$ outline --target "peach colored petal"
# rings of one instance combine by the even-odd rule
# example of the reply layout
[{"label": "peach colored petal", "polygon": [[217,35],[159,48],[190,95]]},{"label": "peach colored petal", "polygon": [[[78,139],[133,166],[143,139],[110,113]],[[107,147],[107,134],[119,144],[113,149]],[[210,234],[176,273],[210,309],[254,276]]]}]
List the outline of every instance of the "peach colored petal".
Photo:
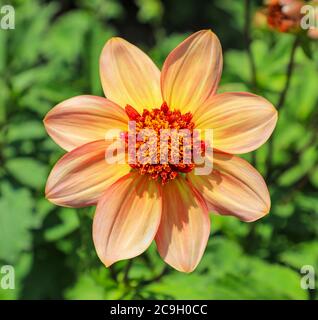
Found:
[{"label": "peach colored petal", "polygon": [[163,189],[163,206],[162,219],[156,237],[156,241],[159,252],[164,261],[179,271],[190,272],[194,270],[200,261],[206,246],[210,232],[210,222],[206,205],[203,199],[197,191],[190,187],[183,177],[178,178],[166,184]]},{"label": "peach colored petal", "polygon": [[93,224],[93,239],[98,256],[107,267],[117,261],[134,257],[140,254],[146,250],[153,240],[159,226],[162,208],[162,203],[160,193],[159,184],[152,180],[147,176],[142,176],[135,172],[127,175],[108,188],[98,203]]},{"label": "peach colored petal", "polygon": [[[313,39],[316,40],[318,39],[318,28],[312,28],[314,29],[309,29],[308,32],[308,36]],[[317,19],[318,21],[318,18]]]},{"label": "peach colored petal", "polygon": [[194,116],[194,121],[197,129],[213,129],[213,147],[224,152],[235,154],[248,152],[256,149],[267,141],[274,129],[276,124],[278,115],[276,110],[271,103],[262,97],[247,93],[241,93],[225,93],[216,95],[207,101],[202,107],[198,109]]},{"label": "peach colored petal", "polygon": [[171,108],[179,109],[183,112],[194,111],[209,97],[215,94],[222,71],[222,50],[221,45],[216,35],[210,30],[203,30],[193,34],[185,40],[171,52],[164,63],[161,78],[161,85],[163,98]]},{"label": "peach colored petal", "polygon": [[246,161],[238,157],[231,155],[215,151],[213,157],[213,172],[209,175],[203,176],[195,175],[194,171],[188,174],[187,176],[192,185],[200,192],[207,203],[210,210],[215,211],[220,214],[227,215],[233,215],[244,221],[249,222],[254,221],[262,217],[268,213],[270,209],[270,196],[265,182],[261,175]]},{"label": "peach colored petal", "polygon": [[106,97],[124,107],[128,104],[132,106],[140,112],[145,108],[151,108],[160,107],[162,100],[160,89],[160,71],[148,56],[135,46],[123,39],[119,38],[113,38],[108,41],[103,49],[100,60],[100,73],[102,84]]},{"label": "peach colored petal", "polygon": [[58,205],[72,207],[82,207],[96,204],[101,195],[106,189],[109,186],[120,178],[128,173],[131,169],[129,165],[123,164],[108,163],[105,159],[105,152],[111,143],[101,140],[86,144],[73,150],[62,157],[56,164],[52,170],[48,178],[46,188],[46,197],[52,202]]},{"label": "peach colored petal", "polygon": [[303,1],[291,0],[281,0],[280,3],[283,6],[281,11],[289,17],[296,19],[300,19],[302,15],[301,13],[301,9],[304,5],[304,3]]},{"label": "peach colored petal", "polygon": [[89,142],[105,139],[105,134],[108,130],[117,129],[125,131],[127,130],[128,117],[122,108],[110,101],[104,98],[95,96],[84,95],[75,97],[67,100],[59,104],[49,111],[44,120],[45,127],[48,133],[54,141],[67,151],[70,151]]}]

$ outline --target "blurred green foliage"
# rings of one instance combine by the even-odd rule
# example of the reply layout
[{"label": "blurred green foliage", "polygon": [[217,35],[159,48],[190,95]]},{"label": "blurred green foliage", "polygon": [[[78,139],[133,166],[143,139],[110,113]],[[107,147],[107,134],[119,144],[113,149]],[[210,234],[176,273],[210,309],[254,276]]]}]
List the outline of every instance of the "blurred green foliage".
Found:
[{"label": "blurred green foliage", "polygon": [[106,40],[115,35],[120,35],[142,47],[161,66],[167,54],[190,33],[202,28],[212,28],[218,35],[223,45],[225,62],[220,91],[255,91],[276,104],[286,81],[286,69],[294,36],[252,28],[253,41],[251,47],[257,70],[257,88],[252,84],[250,64],[244,46],[244,1],[217,0],[213,1],[195,0],[183,1],[143,0],[127,1],[123,0],[29,1],[6,1],[16,8],[16,30],[0,30],[0,265],[13,264],[16,271],[16,290],[0,290],[0,299],[38,299],[42,298],[93,299],[161,299],[314,299],[318,297],[315,290],[307,291],[300,288],[300,268],[304,265],[313,265],[318,273],[318,60],[317,43],[312,43],[312,60],[299,47],[296,53],[295,70],[285,103],[280,112],[279,121],[271,141],[252,154],[245,155],[266,178],[271,191],[272,209],[268,216],[252,224],[246,224],[233,218],[213,215],[211,235],[205,255],[197,270],[190,275],[179,273],[166,266],[159,257],[154,245],[144,254],[134,260],[127,279],[128,262],[120,262],[110,269],[104,268],[97,257],[91,240],[91,227],[94,208],[77,210],[56,207],[44,199],[44,186],[49,171],[63,152],[46,134],[42,124],[43,117],[53,106],[65,99],[80,94],[102,95],[98,67],[99,54]]}]

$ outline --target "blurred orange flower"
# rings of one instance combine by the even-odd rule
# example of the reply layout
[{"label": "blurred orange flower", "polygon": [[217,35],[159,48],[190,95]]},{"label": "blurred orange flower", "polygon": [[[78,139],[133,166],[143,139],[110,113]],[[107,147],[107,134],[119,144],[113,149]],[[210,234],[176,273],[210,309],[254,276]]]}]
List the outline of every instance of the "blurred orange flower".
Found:
[{"label": "blurred orange flower", "polygon": [[314,9],[313,13],[314,15],[313,20],[313,24],[308,31],[308,36],[313,39],[318,39],[318,0],[315,0],[309,3]]},{"label": "blurred orange flower", "polygon": [[[210,219],[208,214],[209,210],[226,215],[233,215],[244,221],[253,221],[267,214],[270,209],[270,199],[267,187],[261,175],[246,161],[234,155],[255,150],[269,138],[276,124],[277,112],[271,103],[261,97],[248,93],[216,93],[222,70],[222,49],[217,36],[208,29],[192,34],[168,55],[161,72],[148,56],[135,46],[120,38],[112,38],[106,44],[100,57],[100,72],[102,84],[106,98],[91,96],[78,96],[65,101],[53,108],[44,119],[46,130],[53,140],[68,152],[57,162],[49,176],[46,187],[46,197],[58,206],[81,207],[98,204],[93,224],[93,238],[97,253],[102,262],[108,266],[119,260],[131,258],[142,254],[155,239],[160,256],[170,265],[179,271],[190,272],[196,268],[204,252],[210,233]],[[105,153],[111,142],[104,138],[109,129],[118,129],[126,135],[128,131],[127,124],[129,120],[135,120],[139,128],[151,128],[157,130],[164,128],[183,129],[214,129],[214,140],[213,171],[207,175],[195,175],[194,164],[180,166],[170,163],[164,165],[115,163],[111,164],[105,161]]]},{"label": "blurred orange flower", "polygon": [[[265,0],[266,7],[256,11],[254,18],[254,23],[256,27],[263,28],[270,28],[283,33],[298,33],[302,32],[306,33],[308,37],[314,39],[318,39],[318,26],[317,28],[318,20],[318,1],[314,0],[309,2],[307,2],[300,0]],[[302,19],[306,17],[306,10],[301,10],[307,8],[311,7],[311,12],[316,9],[315,18],[315,24],[307,29],[301,27]],[[312,20],[312,17],[309,18]]]},{"label": "blurred orange flower", "polygon": [[267,20],[269,25],[275,29],[281,32],[294,32],[300,30],[300,23],[302,16],[301,9],[305,3],[300,0],[268,0],[267,3]]}]

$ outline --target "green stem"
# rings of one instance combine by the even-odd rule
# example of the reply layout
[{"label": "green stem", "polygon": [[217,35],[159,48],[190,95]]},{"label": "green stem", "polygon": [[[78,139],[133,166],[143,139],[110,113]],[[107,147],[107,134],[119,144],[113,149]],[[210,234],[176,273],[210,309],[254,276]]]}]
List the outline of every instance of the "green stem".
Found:
[{"label": "green stem", "polygon": [[257,77],[256,66],[254,56],[251,47],[252,40],[250,31],[251,29],[251,1],[249,0],[245,0],[245,19],[244,30],[245,46],[247,53],[250,66],[251,74],[251,81],[252,87],[254,91],[258,91]]},{"label": "green stem", "polygon": [[129,272],[133,264],[133,259],[130,259],[127,264],[125,268],[123,282],[126,285],[130,284],[129,283]]},{"label": "green stem", "polygon": [[280,95],[280,97],[277,106],[276,105],[278,111],[279,110],[284,106],[288,90],[289,90],[291,80],[294,69],[295,62],[295,58],[296,50],[299,44],[299,37],[297,36],[294,41],[293,43],[289,61],[286,72],[286,77],[287,77],[285,85]]},{"label": "green stem", "polygon": [[163,277],[169,272],[169,268],[166,264],[163,269],[158,275],[151,279],[142,281],[140,284],[140,285],[144,286],[150,284],[150,283],[159,281]]},{"label": "green stem", "polygon": [[110,266],[109,268],[110,274],[111,277],[114,282],[118,283],[117,274],[116,270],[115,270],[114,266]]},{"label": "green stem", "polygon": [[[257,75],[256,66],[254,56],[251,47],[252,39],[250,31],[251,29],[251,23],[250,25],[251,17],[251,1],[249,0],[245,0],[245,15],[244,32],[245,46],[247,54],[251,72],[251,81],[252,89],[254,92],[258,92]],[[252,157],[252,161],[251,162],[254,167],[256,164],[256,155],[255,151],[251,153]]]},{"label": "green stem", "polygon": [[[293,74],[295,62],[295,59],[297,48],[299,44],[299,38],[300,37],[296,36],[293,43],[290,55],[289,62],[287,66],[286,73],[286,81],[284,86],[280,94],[278,102],[276,106],[277,110],[280,111],[283,107],[285,104],[286,99],[288,91],[290,87],[291,79]],[[266,162],[267,172],[267,179],[271,179],[272,177],[272,162],[274,139],[274,134],[269,141],[268,147],[269,146],[268,154]]]}]

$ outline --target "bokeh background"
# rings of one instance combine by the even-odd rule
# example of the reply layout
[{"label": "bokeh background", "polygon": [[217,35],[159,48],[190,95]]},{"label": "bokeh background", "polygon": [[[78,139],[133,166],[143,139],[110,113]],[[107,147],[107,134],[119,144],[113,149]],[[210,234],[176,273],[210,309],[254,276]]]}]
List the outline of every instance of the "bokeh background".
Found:
[{"label": "bokeh background", "polygon": [[317,290],[302,290],[300,268],[304,265],[311,265],[318,269],[318,45],[313,42],[296,48],[294,68],[286,98],[280,109],[278,125],[271,140],[254,153],[244,155],[265,177],[271,191],[272,207],[270,214],[257,222],[247,224],[233,218],[212,215],[211,235],[206,252],[198,268],[191,274],[180,273],[166,266],[159,257],[154,245],[144,254],[130,262],[120,262],[110,269],[105,269],[97,257],[92,242],[91,227],[94,208],[76,210],[58,207],[51,204],[44,198],[44,186],[50,169],[64,152],[46,134],[42,121],[45,114],[56,104],[70,97],[82,94],[103,95],[99,79],[98,60],[103,45],[111,36],[121,36],[143,48],[160,67],[168,53],[189,34],[203,28],[211,28],[219,37],[223,46],[225,63],[220,91],[248,91],[262,94],[276,106],[287,81],[286,72],[295,39],[295,35],[278,33],[255,25],[254,13],[262,5],[262,1],[251,1],[251,10],[246,10],[246,1],[220,0],[78,0],[51,1],[29,0],[5,1],[1,0],[0,4],[13,4],[16,10],[16,30],[0,30],[0,266],[7,264],[15,266],[16,276],[15,290],[0,290],[0,299],[259,299],[318,299]]}]

